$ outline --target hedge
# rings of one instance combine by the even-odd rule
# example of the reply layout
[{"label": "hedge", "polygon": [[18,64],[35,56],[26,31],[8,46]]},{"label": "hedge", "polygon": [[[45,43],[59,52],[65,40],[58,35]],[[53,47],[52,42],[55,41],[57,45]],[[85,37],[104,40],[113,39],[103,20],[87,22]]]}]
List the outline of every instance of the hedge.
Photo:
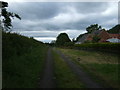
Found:
[{"label": "hedge", "polygon": [[74,45],[76,49],[89,50],[100,51],[111,52],[115,53],[119,53],[120,47],[120,43],[89,43],[87,44],[76,44]]}]

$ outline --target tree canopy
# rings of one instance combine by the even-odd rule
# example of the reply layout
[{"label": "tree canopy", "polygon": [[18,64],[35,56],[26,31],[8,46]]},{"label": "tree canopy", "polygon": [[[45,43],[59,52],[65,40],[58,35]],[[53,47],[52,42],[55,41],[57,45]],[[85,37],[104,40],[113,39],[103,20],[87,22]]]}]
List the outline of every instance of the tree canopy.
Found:
[{"label": "tree canopy", "polygon": [[116,34],[120,34],[120,24],[117,25],[108,30],[108,33]]},{"label": "tree canopy", "polygon": [[86,28],[87,33],[91,33],[95,31],[100,30],[102,27],[97,24],[93,24],[89,26]]},{"label": "tree canopy", "polygon": [[71,40],[70,40],[68,35],[65,33],[60,33],[57,38],[56,43],[57,46],[63,46],[67,43],[71,42]]},{"label": "tree canopy", "polygon": [[11,12],[7,11],[7,8],[5,7],[8,7],[8,3],[6,2],[1,2],[0,0],[0,2],[2,6],[1,8],[0,6],[1,10],[1,16],[0,17],[3,17],[1,25],[2,23],[3,25],[4,26],[0,25],[3,27],[4,31],[9,31],[7,30],[11,29],[12,25],[12,19],[14,19],[14,17],[15,17],[21,20],[21,18],[18,14]]},{"label": "tree canopy", "polygon": [[93,35],[92,42],[95,43],[99,42],[99,41],[101,38],[99,36],[95,35],[94,37]]}]

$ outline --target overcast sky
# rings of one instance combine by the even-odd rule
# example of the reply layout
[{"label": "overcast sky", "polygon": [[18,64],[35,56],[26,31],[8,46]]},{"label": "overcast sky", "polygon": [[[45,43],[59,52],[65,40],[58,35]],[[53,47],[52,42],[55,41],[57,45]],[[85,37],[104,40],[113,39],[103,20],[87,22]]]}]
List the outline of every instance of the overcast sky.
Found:
[{"label": "overcast sky", "polygon": [[68,2],[9,2],[9,8],[8,6],[9,11],[11,11],[17,13],[21,16],[22,20],[14,19],[13,22],[13,26],[14,26],[13,30],[23,35],[33,37],[38,40],[45,42],[50,42],[51,40],[55,40],[55,39],[59,33],[64,32],[68,33],[68,34],[71,39],[74,38],[78,37],[81,33],[85,33],[86,31],[86,27],[92,24],[96,24],[96,23],[102,26],[103,28],[108,29],[109,29],[118,24],[118,3],[116,2],[70,2],[72,3]]}]

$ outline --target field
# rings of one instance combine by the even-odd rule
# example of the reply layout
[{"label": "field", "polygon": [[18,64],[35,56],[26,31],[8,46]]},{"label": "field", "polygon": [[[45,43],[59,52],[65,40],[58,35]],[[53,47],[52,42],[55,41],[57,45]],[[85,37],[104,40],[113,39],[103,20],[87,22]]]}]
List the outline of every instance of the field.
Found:
[{"label": "field", "polygon": [[85,70],[88,74],[92,76],[92,78],[98,82],[102,83],[106,86],[104,87],[110,87],[117,88],[119,87],[118,80],[118,64],[119,66],[118,59],[119,57],[118,56],[114,54],[110,54],[101,52],[92,52],[91,50],[91,52],[79,50],[67,49],[57,49],[59,50],[71,58],[72,58],[72,62],[73,61]]}]

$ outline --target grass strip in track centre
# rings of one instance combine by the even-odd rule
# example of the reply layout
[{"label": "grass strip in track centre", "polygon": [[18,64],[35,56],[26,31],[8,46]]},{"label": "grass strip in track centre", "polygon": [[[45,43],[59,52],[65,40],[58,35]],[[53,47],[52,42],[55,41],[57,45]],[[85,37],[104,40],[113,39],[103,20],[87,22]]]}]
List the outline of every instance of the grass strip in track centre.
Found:
[{"label": "grass strip in track centre", "polygon": [[43,47],[41,44],[40,46],[38,45],[37,47],[33,47],[31,51],[28,53],[26,53],[18,57],[19,56],[14,56],[7,60],[4,60],[3,63],[3,80],[2,85],[3,83],[3,88],[37,88],[38,83],[37,80],[38,82],[38,77],[40,77],[40,74],[43,68],[44,62],[46,55],[47,48],[44,44]]},{"label": "grass strip in track centre", "polygon": [[[118,88],[120,87],[118,81],[118,77],[119,75],[118,70],[119,62],[118,64],[118,59],[117,55],[111,55],[103,53],[105,54],[103,54],[95,52],[90,52],[78,50],[70,49],[57,49],[59,50],[65,54],[66,55],[72,58],[71,60],[72,60],[81,67],[90,75],[91,75],[93,79],[94,79],[98,82],[104,83],[105,87],[109,87],[110,86],[114,88]],[[80,61],[77,60],[78,56],[80,59]]]},{"label": "grass strip in track centre", "polygon": [[57,84],[57,88],[84,88],[85,86],[79,81],[77,77],[71,70],[61,57],[54,51],[52,51],[54,60],[54,64],[55,72],[54,70]]}]

